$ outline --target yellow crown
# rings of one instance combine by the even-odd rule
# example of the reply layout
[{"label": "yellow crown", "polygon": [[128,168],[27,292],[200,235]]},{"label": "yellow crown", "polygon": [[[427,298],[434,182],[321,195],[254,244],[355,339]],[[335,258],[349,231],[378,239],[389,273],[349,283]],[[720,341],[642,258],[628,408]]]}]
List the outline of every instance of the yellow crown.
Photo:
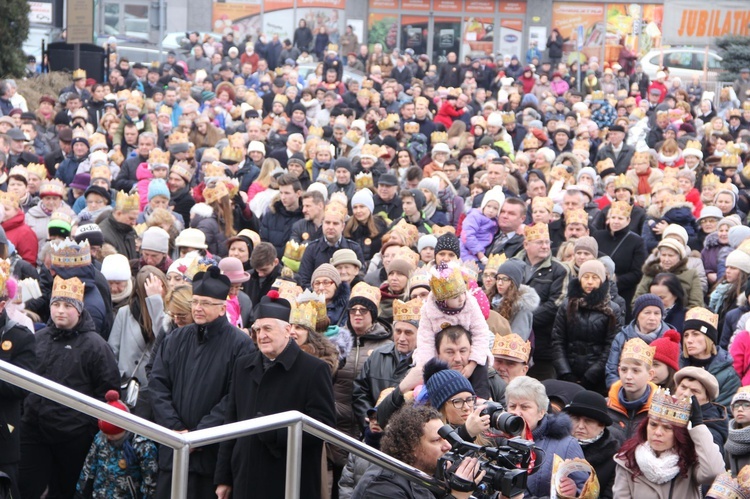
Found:
[{"label": "yellow crown", "polygon": [[150,151],[148,160],[148,164],[152,167],[158,166],[168,168],[169,164],[170,157],[169,152],[165,151],[155,148]]},{"label": "yellow crown", "polygon": [[579,150],[582,151],[588,152],[590,149],[591,145],[589,140],[576,140],[573,144],[573,151]]},{"label": "yellow crown", "polygon": [[420,259],[419,254],[409,248],[405,246],[400,246],[396,251],[393,256],[392,261],[399,260],[403,260],[409,263],[412,267],[416,268],[418,264]]},{"label": "yellow crown", "polygon": [[501,113],[502,117],[502,122],[504,125],[511,124],[516,122],[516,117],[514,112],[510,111],[511,112],[503,112]]},{"label": "yellow crown", "polygon": [[403,238],[405,245],[411,247],[415,246],[417,242],[420,235],[418,230],[416,226],[408,223],[403,217],[391,230],[392,232],[396,232]]},{"label": "yellow crown", "polygon": [[101,165],[103,166],[96,166],[92,167],[90,171],[90,175],[91,179],[103,178],[104,179],[111,180],[111,172],[108,166]]},{"label": "yellow crown", "polygon": [[295,241],[291,240],[286,243],[285,248],[284,254],[283,256],[294,261],[301,261],[301,260],[308,245],[307,243],[300,244]]},{"label": "yellow crown", "polygon": [[188,266],[184,273],[183,273],[185,277],[192,281],[196,274],[200,272],[204,272],[208,270],[208,268],[215,264],[214,260],[207,258],[194,258],[192,262]]},{"label": "yellow crown", "polygon": [[168,140],[168,145],[173,146],[173,145],[190,143],[189,142],[188,136],[185,132],[175,131],[170,134]]},{"label": "yellow crown", "polygon": [[355,176],[355,186],[357,190],[374,187],[372,173],[368,172],[361,172]]},{"label": "yellow crown", "polygon": [[338,52],[339,48],[338,44],[330,43],[329,44],[327,48],[328,51]]},{"label": "yellow crown", "polygon": [[525,240],[529,242],[539,240],[549,240],[550,238],[548,225],[544,223],[535,223],[537,224],[527,225],[524,231]]},{"label": "yellow crown", "polygon": [[119,166],[124,162],[124,155],[118,150],[114,150],[109,153],[108,156],[111,162],[115,163],[118,167]]},{"label": "yellow crown", "polygon": [[609,215],[615,215],[620,216],[628,218],[631,216],[632,206],[628,203],[624,201],[615,201],[611,203],[610,208]]},{"label": "yellow crown", "polygon": [[50,221],[57,220],[65,222],[70,225],[72,225],[73,219],[68,213],[63,212],[59,211],[56,211],[52,213],[50,217]]},{"label": "yellow crown", "polygon": [[448,141],[448,134],[445,132],[441,131],[437,131],[432,133],[430,137],[431,141],[432,144],[443,143],[447,143]]},{"label": "yellow crown", "polygon": [[494,254],[489,257],[487,263],[486,268],[489,269],[497,270],[501,265],[507,261],[507,257],[505,253],[500,254]]},{"label": "yellow crown", "polygon": [[23,166],[19,165],[17,165],[10,169],[10,170],[8,174],[9,178],[15,176],[23,178],[26,182],[27,184],[28,180],[28,173],[27,169]]},{"label": "yellow crown", "polygon": [[430,278],[430,273],[423,269],[419,269],[413,273],[409,280],[409,288],[410,290],[420,286],[429,288]]},{"label": "yellow crown", "polygon": [[742,106],[742,110],[745,111],[750,111],[750,101],[747,100],[743,102]]},{"label": "yellow crown", "polygon": [[245,154],[244,146],[240,147],[227,146],[222,149],[221,154],[221,161],[227,161],[233,163],[237,163],[241,162]]},{"label": "yellow crown", "polygon": [[52,250],[51,261],[51,266],[66,267],[64,268],[81,267],[91,265],[91,258],[89,242],[85,240],[80,244],[71,239],[67,238],[64,240],[51,243]]},{"label": "yellow crown", "polygon": [[205,202],[209,204],[215,202],[219,202],[224,198],[229,196],[229,191],[226,185],[223,181],[217,181],[212,183],[211,187],[207,186],[203,191],[203,195]]},{"label": "yellow crown", "polygon": [[703,322],[708,324],[716,328],[718,327],[718,322],[719,316],[707,309],[702,307],[695,307],[690,309],[686,313],[685,318],[685,322],[693,320]]},{"label": "yellow crown", "polygon": [[273,283],[272,287],[278,290],[280,298],[285,299],[291,303],[295,300],[298,295],[302,293],[302,288],[297,285],[294,281],[283,279],[278,279]]},{"label": "yellow crown", "polygon": [[11,276],[10,267],[11,264],[9,259],[0,259],[0,296],[6,296],[6,286],[8,278]]},{"label": "yellow crown", "polygon": [[650,153],[646,151],[640,152],[635,152],[631,159],[631,165],[645,163],[649,163],[651,158]]},{"label": "yellow crown", "polygon": [[737,108],[733,108],[735,109],[730,109],[728,113],[727,118],[736,117],[740,118],[741,116],[741,110]]},{"label": "yellow crown", "polygon": [[289,319],[289,323],[293,325],[300,325],[314,331],[316,330],[316,325],[318,317],[317,308],[313,302],[299,303],[294,302],[293,301]]},{"label": "yellow crown", "polygon": [[126,108],[131,106],[139,110],[139,111],[142,109],[143,105],[143,100],[140,96],[140,95],[134,93],[127,99],[126,104]]},{"label": "yellow crown", "polygon": [[175,173],[183,178],[187,182],[189,182],[193,175],[191,167],[189,163],[185,161],[177,161],[172,165],[171,169],[171,173]]},{"label": "yellow crown", "polygon": [[115,209],[121,211],[136,211],[140,210],[140,198],[137,192],[129,195],[122,191],[118,191],[116,195]]},{"label": "yellow crown", "polygon": [[435,225],[431,228],[433,229],[433,235],[437,238],[445,234],[451,234],[455,235],[456,231],[454,227],[449,225],[447,226],[441,226]]},{"label": "yellow crown", "polygon": [[31,163],[27,165],[27,170],[30,175],[34,175],[42,180],[46,179],[48,175],[48,172],[44,164],[36,163]]},{"label": "yellow crown", "polygon": [[496,334],[492,351],[492,355],[498,357],[510,358],[512,360],[528,363],[531,351],[531,345],[530,341],[524,341],[518,334],[513,333],[503,336]]},{"label": "yellow crown", "polygon": [[[380,146],[373,144],[365,144],[361,150],[360,157],[370,157],[374,159],[378,158]],[[354,141],[356,142],[358,140],[358,136]]]},{"label": "yellow crown", "polygon": [[361,88],[366,89],[372,89],[374,86],[374,81],[370,79],[364,79],[361,84]]},{"label": "yellow crown", "polygon": [[281,106],[286,106],[288,102],[288,98],[284,95],[282,94],[278,94],[273,98],[273,103],[279,103],[283,105]]},{"label": "yellow crown", "polygon": [[350,302],[355,298],[362,298],[366,299],[370,301],[377,307],[379,306],[381,298],[381,294],[380,289],[374,286],[369,285],[364,282],[358,282],[352,289],[350,297]]},{"label": "yellow crown", "polygon": [[743,151],[742,146],[738,143],[736,143],[731,141],[726,144],[725,150],[727,154],[740,155],[741,155]]},{"label": "yellow crown", "polygon": [[719,166],[723,168],[737,168],[741,161],[739,156],[734,154],[726,154],[721,157],[720,165]]},{"label": "yellow crown", "polygon": [[226,165],[218,161],[215,161],[206,165],[205,162],[202,166],[204,175],[204,179],[215,179],[220,178],[226,175],[225,171]]},{"label": "yellow crown", "polygon": [[570,209],[565,214],[565,221],[567,225],[574,224],[580,224],[588,226],[588,215],[585,210],[581,209]]},{"label": "yellow crown", "polygon": [[410,134],[415,134],[420,132],[420,128],[418,123],[414,122],[408,122],[404,124],[404,132]]},{"label": "yellow crown", "polygon": [[605,98],[604,92],[600,90],[596,91],[591,92],[591,100],[604,100]]},{"label": "yellow crown", "polygon": [[58,297],[69,300],[74,300],[82,303],[84,299],[85,285],[79,278],[75,277],[68,279],[64,279],[57,274],[54,279],[51,297],[54,298]]},{"label": "yellow crown", "polygon": [[356,94],[357,98],[361,98],[360,97],[369,99],[371,95],[371,93],[369,89],[365,88],[360,88],[357,92]]},{"label": "yellow crown", "polygon": [[103,150],[99,150],[92,152],[89,156],[89,162],[92,168],[99,166],[99,167],[103,166],[108,167],[109,163],[109,159],[106,152]]},{"label": "yellow crown", "polygon": [[665,167],[663,171],[664,175],[665,178],[669,178],[673,177],[676,178],[677,174],[680,170],[680,168],[678,167],[667,167],[669,166]]},{"label": "yellow crown", "polygon": [[632,338],[624,344],[620,358],[621,361],[629,359],[639,361],[650,366],[653,365],[653,361],[655,353],[655,348],[650,346],[640,338]]},{"label": "yellow crown", "polygon": [[691,412],[691,402],[689,398],[678,399],[670,394],[669,389],[664,390],[660,388],[653,395],[649,412],[649,418],[659,419],[663,422],[680,426],[686,427],[689,421]]},{"label": "yellow crown", "polygon": [[82,69],[75,69],[72,74],[73,80],[84,79],[86,79],[87,75],[86,76],[86,71]]},{"label": "yellow crown", "polygon": [[522,146],[523,150],[533,149],[537,149],[541,147],[541,143],[533,134],[529,134],[523,139]]},{"label": "yellow crown", "polygon": [[159,108],[159,110],[156,116],[162,115],[171,117],[173,113],[173,108],[164,104]]},{"label": "yellow crown", "polygon": [[382,131],[397,128],[399,123],[399,116],[396,114],[389,114],[383,119],[378,122],[378,128]]},{"label": "yellow crown", "polygon": [[708,492],[707,496],[716,499],[745,499],[750,497],[750,466],[745,466],[739,472],[737,478],[733,478],[730,471],[719,474],[715,479]]},{"label": "yellow crown", "polygon": [[341,203],[337,201],[331,201],[325,206],[324,217],[331,216],[340,220],[341,221],[345,221],[348,215],[348,211],[346,207]]},{"label": "yellow crown", "polygon": [[48,196],[50,195],[55,196],[64,197],[65,191],[65,187],[63,183],[58,179],[50,179],[52,180],[45,181],[41,183],[39,193],[41,197]]},{"label": "yellow crown", "polygon": [[603,171],[612,169],[612,170],[616,169],[613,161],[611,158],[607,158],[603,160],[598,162],[597,161],[596,168],[597,171],[600,175]]},{"label": "yellow crown", "polygon": [[19,208],[19,200],[18,196],[14,193],[5,191],[0,191],[0,203],[5,204],[11,205]]},{"label": "yellow crown", "polygon": [[402,322],[412,321],[419,322],[421,315],[421,311],[423,303],[422,299],[418,297],[409,301],[404,302],[399,299],[395,299],[393,303],[393,319],[394,323],[404,321]]},{"label": "yellow crown", "polygon": [[453,262],[431,270],[430,285],[431,290],[434,296],[435,300],[441,301],[446,300],[466,292],[466,284],[459,265]]},{"label": "yellow crown", "polygon": [[296,302],[300,304],[305,303],[311,303],[315,310],[318,322],[327,315],[327,309],[325,295],[321,293],[314,293],[308,289],[296,296]]},{"label": "yellow crown", "polygon": [[721,183],[719,177],[713,173],[709,173],[709,174],[704,175],[702,179],[702,187],[709,185],[717,186]]},{"label": "yellow crown", "polygon": [[615,190],[623,188],[628,190],[632,193],[635,191],[635,187],[630,179],[624,174],[619,174],[615,179],[614,186]]},{"label": "yellow crown", "polygon": [[324,134],[324,131],[322,127],[315,126],[311,126],[308,130],[308,137],[311,136],[322,138]]},{"label": "yellow crown", "polygon": [[547,197],[539,196],[535,196],[537,197],[532,198],[532,211],[538,208],[543,209],[551,213],[552,213],[554,206],[554,202],[551,198]]},{"label": "yellow crown", "polygon": [[244,149],[245,145],[245,139],[242,133],[234,133],[228,137],[229,145],[232,147]]},{"label": "yellow crown", "polygon": [[91,135],[88,140],[89,141],[90,149],[94,150],[95,149],[100,146],[104,146],[104,148],[108,148],[106,138],[103,134],[97,132]]}]

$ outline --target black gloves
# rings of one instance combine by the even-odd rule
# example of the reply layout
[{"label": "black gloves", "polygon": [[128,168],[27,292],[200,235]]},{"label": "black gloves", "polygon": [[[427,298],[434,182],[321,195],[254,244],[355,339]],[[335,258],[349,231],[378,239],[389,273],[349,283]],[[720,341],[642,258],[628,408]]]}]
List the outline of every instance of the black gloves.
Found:
[{"label": "black gloves", "polygon": [[695,396],[691,396],[691,410],[690,421],[693,427],[704,424],[702,410],[700,404]]}]

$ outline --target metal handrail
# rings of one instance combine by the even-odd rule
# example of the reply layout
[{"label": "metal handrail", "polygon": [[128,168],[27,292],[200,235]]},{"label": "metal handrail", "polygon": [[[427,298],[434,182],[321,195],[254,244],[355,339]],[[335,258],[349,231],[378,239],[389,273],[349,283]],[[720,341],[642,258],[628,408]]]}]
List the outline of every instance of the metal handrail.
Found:
[{"label": "metal handrail", "polygon": [[105,403],[4,361],[0,361],[0,379],[28,391],[95,418],[105,420],[121,428],[143,436],[174,450],[172,476],[171,498],[182,499],[187,497],[188,470],[191,449],[281,428],[288,427],[286,480],[285,485],[285,497],[289,499],[299,499],[300,491],[302,437],[304,432],[338,446],[351,453],[435,492],[445,492],[445,486],[433,477],[314,419],[297,411],[290,411],[186,433],[178,433],[137,416],[115,408]]}]

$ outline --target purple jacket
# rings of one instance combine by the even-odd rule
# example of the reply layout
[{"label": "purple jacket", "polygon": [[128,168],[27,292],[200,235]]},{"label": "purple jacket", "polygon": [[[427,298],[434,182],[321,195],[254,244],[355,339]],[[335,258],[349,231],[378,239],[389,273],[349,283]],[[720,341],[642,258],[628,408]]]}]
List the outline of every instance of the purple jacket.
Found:
[{"label": "purple jacket", "polygon": [[477,253],[484,251],[487,246],[491,243],[497,229],[497,221],[484,216],[480,209],[473,209],[464,219],[460,238],[461,260],[476,260]]}]

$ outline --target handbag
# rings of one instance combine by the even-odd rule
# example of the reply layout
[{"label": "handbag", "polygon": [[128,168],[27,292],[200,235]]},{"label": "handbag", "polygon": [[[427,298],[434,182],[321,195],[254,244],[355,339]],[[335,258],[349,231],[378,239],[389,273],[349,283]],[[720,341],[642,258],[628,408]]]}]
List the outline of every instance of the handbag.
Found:
[{"label": "handbag", "polygon": [[133,374],[125,383],[121,384],[121,401],[131,410],[136,406],[140,390],[140,383],[135,375],[135,371],[142,361],[149,349],[144,349],[144,350],[134,369]]}]

